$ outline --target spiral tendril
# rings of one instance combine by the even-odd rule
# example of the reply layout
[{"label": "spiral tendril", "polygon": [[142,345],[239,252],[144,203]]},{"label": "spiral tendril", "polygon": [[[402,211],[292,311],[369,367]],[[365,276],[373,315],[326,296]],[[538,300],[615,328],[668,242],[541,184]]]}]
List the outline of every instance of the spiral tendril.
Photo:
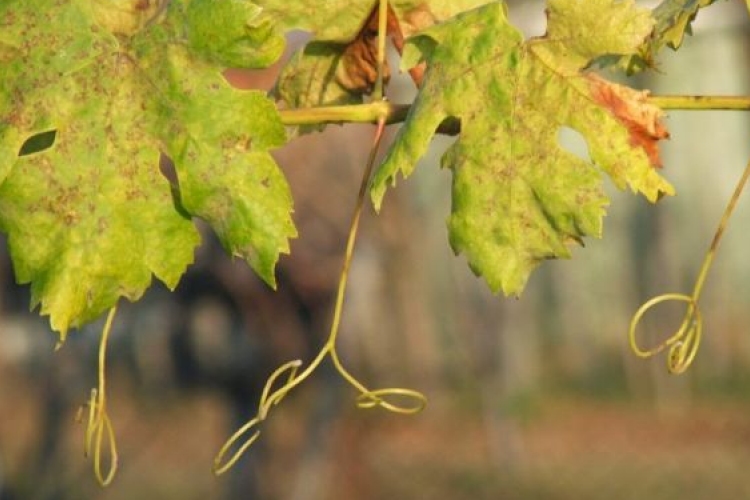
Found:
[{"label": "spiral tendril", "polygon": [[[405,388],[385,388],[360,393],[356,401],[357,407],[361,409],[367,409],[379,407],[394,413],[407,414],[415,414],[421,412],[425,407],[427,403],[426,397],[420,392]],[[413,404],[410,406],[399,405],[388,401],[384,396],[395,396],[413,400]]]},{"label": "spiral tendril", "polygon": [[[674,293],[656,296],[641,306],[632,318],[629,330],[629,338],[631,349],[638,357],[646,358],[654,356],[669,347],[667,358],[667,367],[669,372],[675,374],[683,373],[690,365],[697,354],[702,334],[702,319],[696,297]],[[679,302],[684,302],[688,304],[683,320],[677,330],[666,339],[655,347],[648,349],[642,349],[638,344],[636,336],[637,327],[645,314],[653,307],[666,301]]]},{"label": "spiral tendril", "polygon": [[[698,303],[701,293],[721,240],[739,199],[750,177],[750,163],[748,163],[723,213],[710,246],[707,251],[691,295],[679,293],[669,293],[656,296],[644,303],[632,317],[628,333],[631,350],[639,357],[646,358],[652,357],[669,347],[666,359],[668,371],[673,374],[679,374],[684,373],[696,357],[703,333],[703,322]],[[687,306],[682,322],[674,333],[655,347],[648,349],[641,348],[636,337],[637,328],[646,312],[664,302],[685,302]]]}]

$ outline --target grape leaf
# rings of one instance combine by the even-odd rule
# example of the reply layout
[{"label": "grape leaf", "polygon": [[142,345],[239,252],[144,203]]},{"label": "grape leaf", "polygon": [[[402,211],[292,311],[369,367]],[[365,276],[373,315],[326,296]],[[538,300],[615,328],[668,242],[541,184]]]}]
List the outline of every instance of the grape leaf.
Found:
[{"label": "grape leaf", "polygon": [[[313,33],[315,40],[346,43],[355,38],[378,2],[371,0],[328,0],[323,4],[312,2],[290,2],[286,0],[254,0],[254,3],[263,8],[262,18],[275,22],[281,30],[299,29]],[[448,19],[456,14],[489,2],[486,0],[391,0],[389,3],[399,21],[403,35],[408,37],[440,21]]]},{"label": "grape leaf", "polygon": [[[67,331],[97,317],[120,297],[136,300],[150,284],[152,273],[172,289],[192,259],[200,237],[190,218],[199,217],[209,222],[229,252],[245,259],[266,282],[274,284],[273,268],[280,252],[288,252],[288,239],[296,235],[291,219],[291,198],[286,181],[268,151],[286,142],[285,132],[274,105],[262,92],[233,90],[224,79],[217,61],[238,53],[223,41],[219,47],[196,44],[201,38],[187,36],[196,29],[187,0],[155,3],[122,0],[115,7],[109,2],[34,0],[3,2],[0,6],[0,59],[3,69],[0,86],[0,229],[6,232],[18,282],[31,284],[33,306],[41,302],[41,309],[64,340]],[[56,129],[55,141],[51,148],[21,157],[18,152],[29,136]],[[160,151],[174,159],[176,175],[172,182],[160,171]],[[258,58],[267,60],[274,47],[258,51]],[[238,17],[234,22],[245,27],[246,20]],[[239,40],[241,51],[247,49],[246,40]]]},{"label": "grape leaf", "polygon": [[[371,195],[378,210],[386,189],[398,175],[408,176],[424,153],[439,124],[448,117],[461,119],[460,137],[443,156],[442,165],[453,170],[452,213],[448,222],[450,241],[455,251],[465,254],[472,269],[485,278],[492,290],[520,294],[532,270],[544,259],[570,256],[568,245],[590,235],[599,237],[607,200],[602,190],[602,171],[606,172],[620,189],[628,186],[653,201],[674,190],[654,169],[659,163],[656,141],[667,135],[658,120],[662,112],[647,103],[645,93],[622,87],[582,71],[599,54],[632,54],[653,28],[648,11],[635,7],[633,2],[554,0],[548,1],[548,34],[524,42],[521,34],[509,24],[503,4],[491,3],[434,27],[409,40],[404,55],[404,68],[425,60],[428,67],[422,87],[402,129],[373,179]],[[570,127],[585,137],[594,166],[565,150],[557,141],[560,127]]]},{"label": "grape leaf", "polygon": [[659,51],[666,46],[676,50],[680,47],[686,34],[692,34],[691,25],[699,10],[712,4],[717,0],[663,0],[653,11],[653,16],[656,22],[652,33],[643,43],[636,54],[626,57],[618,58],[617,63],[631,74],[654,66],[654,58]]},{"label": "grape leaf", "polygon": [[[697,15],[698,10],[713,4],[716,0],[664,0],[654,9],[653,16],[657,22],[654,31],[653,42],[658,43],[661,47],[665,44],[674,49],[678,49],[682,44],[685,34],[692,34],[691,28],[691,24]],[[656,52],[652,48],[651,53]]]},{"label": "grape leaf", "polygon": [[189,26],[188,36],[191,47],[195,51],[225,67],[267,67],[276,61],[283,52],[286,38],[276,28],[275,24],[263,16],[263,8],[249,1],[238,1],[192,0],[188,5],[186,14]]},{"label": "grape leaf", "polygon": [[[371,2],[358,2],[350,8],[344,4],[331,10],[346,9],[346,16],[355,15],[345,26],[337,18],[333,24],[325,17],[328,13],[309,13],[310,18],[302,19],[300,14],[291,14],[285,6],[285,14],[302,26],[314,31],[315,39],[302,48],[285,66],[280,75],[275,93],[288,106],[296,108],[329,105],[354,104],[362,103],[364,95],[370,92],[375,79],[376,69],[374,65],[375,58],[378,4]],[[388,33],[399,51],[403,45],[403,39],[459,13],[484,4],[489,0],[432,1],[396,0],[389,5]],[[310,8],[300,2],[303,12]]]}]

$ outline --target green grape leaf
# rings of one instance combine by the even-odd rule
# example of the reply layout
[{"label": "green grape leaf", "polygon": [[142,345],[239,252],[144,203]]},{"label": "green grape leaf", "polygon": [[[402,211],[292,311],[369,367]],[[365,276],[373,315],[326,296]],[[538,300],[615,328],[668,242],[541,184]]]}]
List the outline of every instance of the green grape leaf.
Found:
[{"label": "green grape leaf", "polygon": [[[287,183],[268,151],[285,143],[285,130],[273,103],[262,92],[233,90],[223,78],[217,56],[227,45],[195,47],[188,34],[194,29],[187,0],[173,0],[168,4],[121,0],[107,11],[105,3],[80,0],[19,0],[0,3],[0,59],[3,69],[0,84],[0,229],[6,232],[18,282],[31,284],[33,306],[38,304],[63,339],[70,328],[77,327],[97,317],[122,297],[134,300],[140,297],[155,276],[172,289],[191,262],[200,237],[191,219],[196,216],[209,222],[230,254],[243,257],[267,283],[274,285],[274,267],[280,253],[288,251],[288,239],[297,235],[291,219],[292,202]],[[167,153],[175,163],[175,175],[164,174],[160,166],[160,153]],[[32,144],[48,131],[54,131],[54,143],[47,150]],[[159,6],[144,18],[141,5]]]},{"label": "green grape leaf", "polygon": [[663,0],[653,11],[653,16],[656,22],[652,33],[639,48],[636,54],[615,59],[620,67],[624,68],[631,74],[654,66],[654,60],[657,53],[666,46],[676,50],[680,47],[683,42],[685,34],[692,34],[691,24],[697,15],[699,10],[712,4],[717,0]]},{"label": "green grape leaf", "polygon": [[[312,13],[310,8],[303,3],[299,3],[300,11],[308,15],[303,19],[301,13],[290,12],[285,3],[284,12],[302,26],[313,31],[316,38],[300,50],[285,66],[280,74],[275,92],[278,98],[291,107],[296,108],[330,105],[358,104],[363,102],[364,95],[370,93],[377,72],[375,66],[376,43],[373,34],[377,32],[377,2],[359,2],[353,5],[349,2],[336,7],[329,12]],[[484,4],[489,0],[431,1],[398,0],[390,3],[388,32],[399,50],[403,44],[403,39],[459,13]],[[329,15],[340,10],[353,18],[343,23],[336,17]],[[323,127],[303,127],[302,132]]]},{"label": "green grape leaf", "polygon": [[[298,29],[311,32],[315,40],[332,42],[347,43],[355,38],[373,10],[377,10],[378,1],[368,0],[328,0],[323,4],[312,2],[290,2],[286,0],[254,0],[254,3],[263,8],[263,17],[275,23],[284,31]],[[450,18],[458,13],[471,9],[488,2],[488,0],[391,0],[389,4],[399,22],[403,35],[408,37],[436,23]]]},{"label": "green grape leaf", "polygon": [[[654,9],[653,16],[656,21],[653,38],[653,42],[662,46],[665,44],[674,49],[678,49],[682,44],[685,34],[692,34],[691,24],[697,15],[698,10],[713,4],[717,0],[665,0]],[[651,53],[656,52],[652,48]]]},{"label": "green grape leaf", "polygon": [[[270,285],[275,286],[274,269],[280,252],[289,253],[288,240],[297,234],[291,219],[292,199],[288,184],[269,151],[286,143],[285,130],[274,104],[262,91],[239,92],[231,88],[210,69],[191,63],[190,53],[179,47],[172,47],[170,56],[172,77],[178,82],[181,93],[191,95],[190,100],[183,103],[179,112],[170,123],[170,137],[165,138],[168,154],[174,160],[179,182],[182,206],[190,213],[208,221],[229,253],[247,260],[253,269]],[[152,60],[155,67],[163,65],[161,56]]]},{"label": "green grape leaf", "polygon": [[[570,243],[581,243],[583,236],[600,236],[603,215],[608,201],[602,190],[602,171],[607,173],[619,188],[627,186],[652,201],[674,190],[653,168],[659,165],[657,140],[668,135],[659,122],[660,110],[646,102],[646,93],[619,86],[581,70],[601,54],[632,54],[653,28],[649,13],[632,3],[609,0],[549,0],[548,5],[548,27],[546,36],[527,40],[508,22],[503,3],[494,3],[466,13],[410,39],[404,56],[404,67],[423,61],[428,62],[423,85],[401,131],[373,178],[371,193],[375,206],[379,210],[386,189],[399,175],[408,176],[425,152],[439,124],[449,117],[460,119],[460,136],[442,157],[442,165],[453,170],[452,213],[448,222],[450,241],[455,251],[465,254],[472,270],[485,278],[492,290],[519,295],[532,271],[542,260],[570,256]],[[574,129],[586,139],[592,164],[567,151],[559,144],[558,135],[562,127]]]},{"label": "green grape leaf", "polygon": [[187,21],[190,26],[188,37],[192,49],[223,66],[239,68],[248,68],[267,67],[276,61],[283,52],[286,40],[271,20],[262,15],[263,9],[250,1],[238,0],[223,1],[207,0],[191,0],[187,8]]},{"label": "green grape leaf", "polygon": [[131,36],[157,20],[165,11],[169,0],[92,0],[88,2],[76,2],[90,14],[97,25],[109,33],[118,35]]}]

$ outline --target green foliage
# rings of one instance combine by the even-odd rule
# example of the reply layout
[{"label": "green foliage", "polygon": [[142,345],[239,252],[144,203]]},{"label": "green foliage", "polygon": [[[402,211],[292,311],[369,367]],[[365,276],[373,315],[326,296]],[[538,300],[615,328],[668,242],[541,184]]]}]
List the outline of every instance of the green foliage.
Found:
[{"label": "green foliage", "polygon": [[666,45],[675,50],[680,47],[686,34],[692,34],[691,25],[699,10],[712,4],[717,0],[665,0],[653,10],[653,16],[656,21],[654,36],[649,40],[653,43],[649,49],[649,55],[653,56],[660,48]]},{"label": "green foliage", "polygon": [[[299,29],[313,33],[313,40],[343,43],[347,43],[355,38],[372,12],[377,10],[377,3],[370,0],[327,0],[324,5],[313,2],[278,0],[253,0],[255,4],[262,7],[265,18],[275,23],[281,31]],[[409,36],[439,21],[445,20],[460,12],[468,10],[488,2],[488,0],[394,0],[388,4],[399,21],[403,35]]]},{"label": "green foliage", "polygon": [[[96,317],[123,296],[135,301],[149,285],[152,274],[173,288],[190,262],[199,237],[189,219],[196,216],[209,221],[229,253],[245,259],[267,283],[274,285],[274,264],[296,234],[291,218],[292,201],[286,181],[268,151],[287,142],[282,120],[272,101],[261,92],[232,90],[219,73],[224,66],[263,67],[275,61],[283,49],[285,30],[302,28],[313,33],[313,40],[282,70],[276,95],[292,108],[337,104],[361,104],[373,81],[372,30],[377,17],[371,1],[328,2],[325,9],[303,2],[182,0],[98,2],[37,0],[26,2],[12,0],[0,6],[0,61],[5,69],[0,97],[0,181],[0,227],[7,232],[19,282],[31,282],[34,300],[61,334]],[[600,187],[602,170],[620,187],[629,186],[652,201],[673,190],[653,169],[659,164],[655,141],[667,135],[658,122],[658,110],[646,104],[646,95],[601,80],[583,71],[601,57],[642,57],[647,44],[650,55],[664,45],[678,46],[697,10],[711,1],[665,1],[651,14],[630,2],[549,0],[549,29],[545,37],[525,41],[506,19],[504,3],[467,0],[457,2],[398,0],[388,6],[387,32],[399,46],[408,35],[402,66],[409,69],[425,62],[428,73],[406,124],[373,181],[373,198],[379,207],[386,185],[399,173],[408,177],[443,119],[461,120],[461,137],[443,158],[443,165],[454,170],[453,211],[449,224],[451,244],[494,289],[518,295],[533,268],[544,259],[570,256],[569,244],[600,234],[606,199]],[[557,138],[560,127],[571,127],[587,137],[593,166],[560,148]],[[43,132],[56,134],[52,148],[18,156],[27,139]],[[174,160],[176,176],[170,181],[159,170],[160,153]]]},{"label": "green foliage", "polygon": [[276,61],[283,51],[285,43],[283,35],[276,30],[274,24],[262,15],[264,9],[250,2],[202,0],[191,0],[188,5],[186,16],[190,48],[208,59],[226,67],[266,67]]},{"label": "green foliage", "polygon": [[637,54],[623,58],[620,64],[630,73],[643,70],[653,66],[656,54],[666,46],[676,50],[680,47],[686,34],[691,34],[691,24],[700,9],[712,4],[717,0],[663,0],[653,11],[652,15],[655,21],[654,29],[650,37],[643,42]]},{"label": "green foliage", "polygon": [[[558,143],[558,130],[565,125],[579,131],[587,140],[593,162],[610,176],[619,187],[627,185],[654,201],[663,193],[671,193],[673,188],[656,173],[646,149],[633,141],[631,123],[618,117],[597,95],[601,84],[615,92],[624,91],[579,71],[600,54],[633,52],[652,29],[648,12],[626,3],[598,0],[585,3],[555,0],[548,3],[549,26],[545,37],[526,41],[507,19],[502,4],[494,3],[459,16],[410,40],[403,60],[406,68],[425,60],[428,68],[422,89],[405,124],[373,182],[372,197],[379,208],[387,185],[400,173],[407,177],[425,151],[438,125],[448,117],[461,118],[461,137],[443,156],[442,165],[453,170],[453,204],[449,227],[451,244],[456,251],[465,253],[473,270],[484,277],[492,289],[511,294],[520,293],[532,269],[545,259],[569,256],[568,244],[589,235],[599,236],[607,199],[602,191],[600,170],[565,150]],[[642,111],[657,116],[658,112],[639,102]],[[606,15],[610,21],[602,27],[599,20]]]},{"label": "green foliage", "polygon": [[[344,28],[338,17],[334,23],[309,25],[314,20],[312,16],[300,21],[300,26],[308,26],[315,34],[315,39],[299,50],[285,66],[279,78],[276,92],[280,100],[293,108],[332,105],[361,104],[368,87],[361,85],[361,66],[367,64],[362,54],[366,41],[355,37],[363,35],[368,29],[363,23],[372,9],[372,2],[359,2],[355,8],[359,16],[354,26],[356,30],[349,29],[346,35],[329,31],[331,27]],[[404,37],[413,34],[452,17],[459,13],[487,3],[487,0],[433,1],[427,3],[411,0],[392,3],[393,10],[389,25],[389,33],[399,45]],[[352,39],[358,42],[359,47],[353,47]],[[378,69],[373,67],[371,71],[374,75]]]},{"label": "green foliage", "polygon": [[[191,262],[199,237],[190,217],[202,217],[212,225],[229,252],[243,258],[270,284],[274,283],[273,269],[279,253],[288,251],[287,239],[296,235],[290,216],[291,200],[288,186],[268,151],[285,143],[285,133],[274,104],[261,91],[241,92],[229,87],[213,60],[231,58],[247,50],[245,38],[232,47],[224,39],[215,53],[186,43],[186,33],[217,28],[195,27],[195,19],[186,15],[184,2],[173,1],[154,23],[126,17],[104,18],[86,2],[6,1],[0,7],[0,54],[4,70],[0,98],[0,172],[5,181],[0,187],[0,227],[8,236],[18,282],[31,284],[34,303],[41,303],[41,313],[50,315],[52,327],[64,337],[69,328],[83,325],[114,305],[120,296],[135,301],[150,284],[152,273],[172,289]],[[16,156],[28,137],[49,130],[57,130],[55,144],[48,150],[22,157]],[[178,182],[173,187],[159,170],[160,151],[174,159]]]},{"label": "green foliage", "polygon": [[[270,377],[261,397],[258,414],[230,438],[217,457],[215,472],[224,472],[253,443],[271,409],[327,359],[359,394],[358,406],[407,413],[419,412],[426,402],[421,393],[403,388],[369,389],[343,366],[336,345],[348,273],[365,195],[385,124],[398,118],[401,109],[382,100],[381,83],[387,79],[383,39],[389,35],[420,90],[400,132],[369,185],[376,209],[398,175],[409,177],[437,131],[461,129],[458,138],[441,160],[453,173],[453,209],[448,224],[450,243],[493,290],[519,295],[533,269],[543,260],[570,256],[570,245],[600,234],[607,200],[602,189],[603,175],[654,202],[674,189],[659,174],[658,141],[669,136],[647,93],[612,83],[589,71],[595,63],[615,64],[633,71],[652,66],[655,54],[664,46],[679,47],[697,12],[715,0],[665,0],[652,13],[629,0],[547,0],[548,28],[545,36],[526,41],[507,19],[505,3],[482,0],[330,0],[322,3],[282,0],[0,0],[0,230],[6,233],[18,282],[31,284],[32,301],[62,335],[110,310],[100,345],[99,386],[91,393],[86,448],[93,452],[97,477],[104,485],[113,478],[118,463],[113,428],[107,416],[104,379],[106,342],[119,298],[138,299],[155,277],[173,289],[191,262],[200,239],[192,218],[207,220],[230,255],[242,258],[272,287],[278,254],[289,251],[289,239],[295,237],[290,189],[270,153],[288,141],[285,125],[323,126],[331,121],[377,121],[377,130],[352,221],[330,332],[318,355],[303,369],[300,359],[284,364]],[[630,327],[631,342],[638,354],[648,356],[670,346],[670,369],[682,372],[694,358],[700,337],[698,297],[725,224],[750,174],[749,166],[720,226],[692,296],[671,293],[644,304]],[[313,38],[283,69],[275,90],[283,111],[264,92],[234,90],[220,73],[227,67],[266,68],[282,54],[288,30],[305,29]],[[667,300],[686,301],[688,309],[682,328],[654,351],[639,349],[634,328],[647,308]],[[559,145],[560,129],[573,128],[588,141],[589,162]],[[100,468],[109,442],[111,466],[106,475]],[[711,106],[708,99],[692,99],[692,105]]]}]

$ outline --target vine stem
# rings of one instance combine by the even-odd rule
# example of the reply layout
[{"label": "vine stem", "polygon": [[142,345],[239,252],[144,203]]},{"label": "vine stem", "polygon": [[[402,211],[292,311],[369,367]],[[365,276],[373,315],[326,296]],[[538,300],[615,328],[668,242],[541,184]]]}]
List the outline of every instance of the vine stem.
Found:
[{"label": "vine stem", "polygon": [[381,99],[367,103],[354,105],[327,106],[307,108],[285,109],[279,111],[283,123],[290,126],[299,125],[311,125],[323,123],[339,123],[343,122],[362,123],[376,123],[383,117],[386,123],[394,123],[404,121],[411,106],[394,104]]},{"label": "vine stem", "polygon": [[[309,108],[285,109],[279,111],[283,123],[290,126],[301,125],[311,125],[325,123],[377,123],[381,117],[385,117],[386,124],[399,123],[405,121],[411,106],[403,104],[396,104],[378,99],[367,103],[352,105],[313,107]],[[650,95],[646,101],[665,110],[750,110],[750,96],[686,95]]]},{"label": "vine stem", "polygon": [[653,95],[648,97],[648,102],[657,106],[663,109],[682,110],[750,110],[750,96],[722,96],[700,95]]}]

